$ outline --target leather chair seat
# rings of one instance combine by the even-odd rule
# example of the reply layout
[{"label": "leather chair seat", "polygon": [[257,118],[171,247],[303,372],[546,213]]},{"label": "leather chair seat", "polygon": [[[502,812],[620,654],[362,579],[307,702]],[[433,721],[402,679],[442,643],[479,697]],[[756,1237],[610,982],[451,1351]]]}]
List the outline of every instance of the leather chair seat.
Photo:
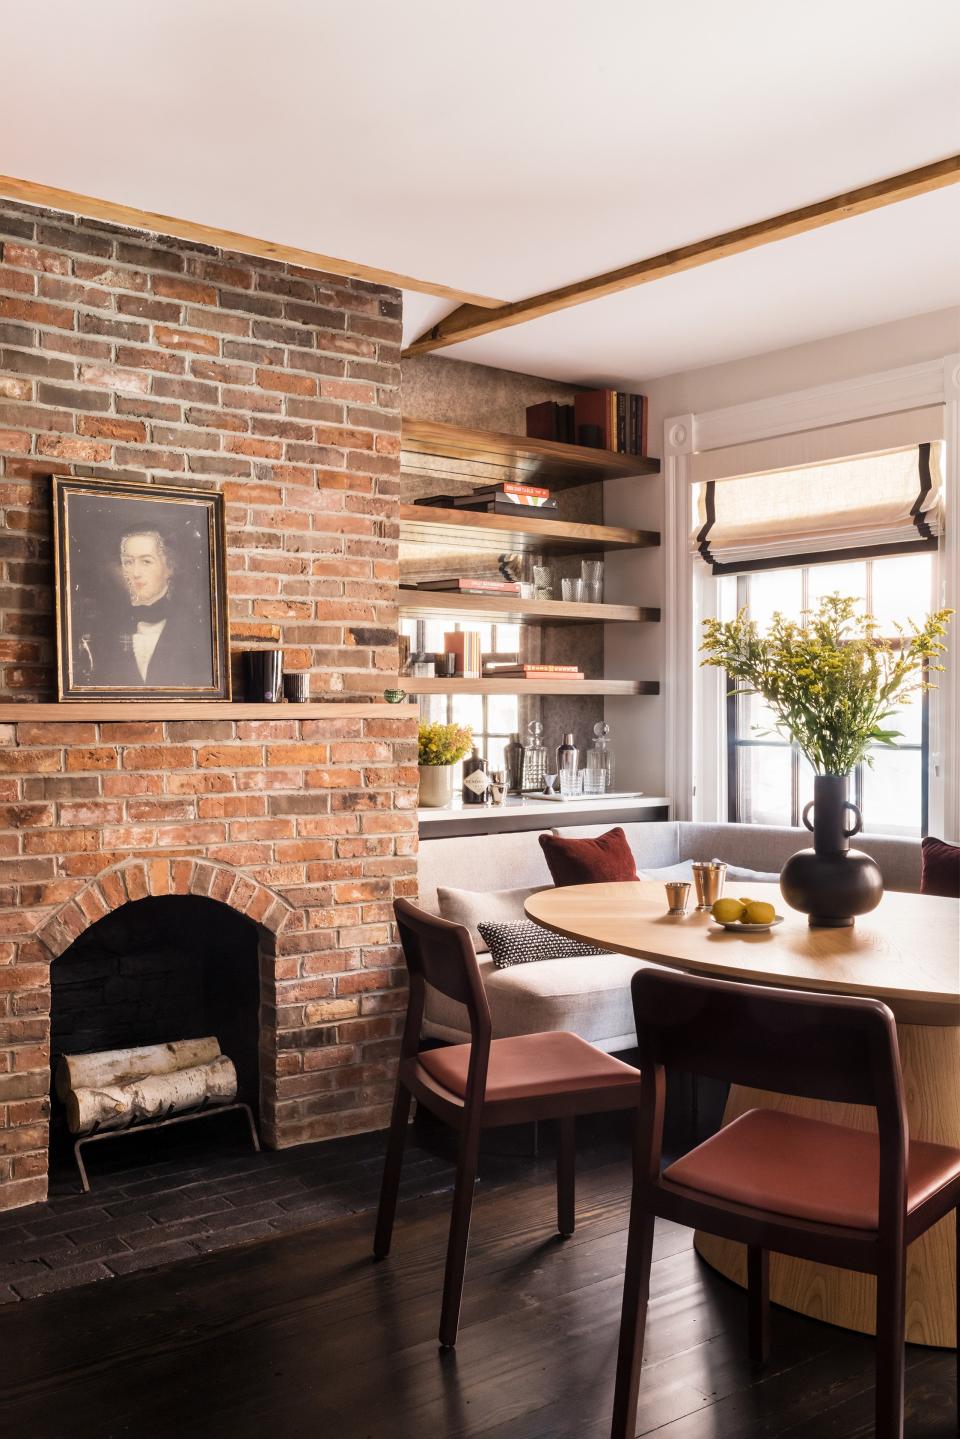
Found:
[{"label": "leather chair seat", "polygon": [[[749,1111],[663,1171],[663,1180],[720,1199],[805,1220],[871,1231],[878,1227],[879,1141],[876,1134],[778,1111],[757,1109]],[[960,1175],[960,1150],[914,1139],[909,1147],[907,1213],[911,1212]]]},{"label": "leather chair seat", "polygon": [[[485,1102],[491,1103],[523,1100],[574,1091],[583,1093],[614,1087],[633,1086],[639,1090],[640,1076],[636,1069],[599,1050],[573,1033],[556,1031],[494,1040],[490,1045]],[[419,1053],[417,1062],[435,1082],[461,1099],[465,1096],[471,1045],[455,1045]]]}]

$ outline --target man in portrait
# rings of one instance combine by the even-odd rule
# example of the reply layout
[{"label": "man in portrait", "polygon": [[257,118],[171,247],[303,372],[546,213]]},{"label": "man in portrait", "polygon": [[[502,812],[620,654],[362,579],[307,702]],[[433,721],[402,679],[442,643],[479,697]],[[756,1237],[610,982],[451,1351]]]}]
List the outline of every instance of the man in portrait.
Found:
[{"label": "man in portrait", "polygon": [[113,603],[103,603],[103,595],[76,635],[75,669],[87,683],[112,687],[209,687],[212,667],[209,618],[197,580],[181,562],[171,536],[149,523],[128,528],[120,537],[118,559],[123,598]]}]

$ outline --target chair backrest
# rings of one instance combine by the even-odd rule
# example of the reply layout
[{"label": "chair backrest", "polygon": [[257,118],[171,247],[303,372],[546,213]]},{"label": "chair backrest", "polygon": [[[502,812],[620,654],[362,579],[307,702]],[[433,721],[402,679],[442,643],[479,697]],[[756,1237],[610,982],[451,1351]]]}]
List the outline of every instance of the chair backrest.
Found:
[{"label": "chair backrest", "polygon": [[639,1043],[653,1062],[755,1088],[825,1100],[877,1106],[892,1097],[900,1073],[894,1017],[888,1008],[877,1000],[758,986],[701,977],[648,967],[633,976],[632,987]]},{"label": "chair backrest", "polygon": [[404,1058],[416,1052],[423,1015],[424,985],[428,984],[449,998],[464,1005],[468,1015],[472,1043],[489,1046],[492,1026],[489,1008],[473,944],[467,928],[426,912],[405,899],[399,898],[393,904],[401,944],[410,979],[410,1000],[403,1046]]},{"label": "chair backrest", "polygon": [[[650,968],[635,973],[632,989],[643,1083],[650,1086],[645,1105],[649,1116],[662,1109],[663,1070],[667,1067],[786,1095],[875,1107],[881,1146],[881,1216],[905,1203],[907,1122],[895,1018],[887,1006],[874,999],[763,987]],[[654,1160],[659,1167],[659,1132],[663,1118],[651,1119]]]}]

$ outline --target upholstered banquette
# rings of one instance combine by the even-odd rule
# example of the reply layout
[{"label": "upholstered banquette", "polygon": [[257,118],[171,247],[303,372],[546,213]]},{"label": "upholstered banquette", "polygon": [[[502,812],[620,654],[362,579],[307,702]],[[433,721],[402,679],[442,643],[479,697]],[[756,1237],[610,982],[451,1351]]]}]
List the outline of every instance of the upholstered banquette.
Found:
[{"label": "upholstered banquette", "polygon": [[[419,864],[420,905],[466,925],[473,932],[496,1038],[547,1030],[570,1030],[611,1053],[628,1049],[636,1042],[630,995],[630,979],[644,962],[618,953],[546,960],[497,969],[475,928],[477,922],[522,919],[525,893],[552,883],[537,831],[519,833],[432,839],[421,842]],[[739,825],[703,825],[670,821],[624,825],[639,871],[672,878],[696,859],[724,859],[747,884],[750,878],[774,878],[788,856],[811,841],[805,830]],[[881,836],[858,836],[857,845],[878,860],[888,890],[920,891],[920,841]],[[432,992],[427,1004],[426,1033],[436,1038],[462,1043],[468,1036],[459,1006]],[[598,836],[607,826],[563,829],[564,838]]]}]

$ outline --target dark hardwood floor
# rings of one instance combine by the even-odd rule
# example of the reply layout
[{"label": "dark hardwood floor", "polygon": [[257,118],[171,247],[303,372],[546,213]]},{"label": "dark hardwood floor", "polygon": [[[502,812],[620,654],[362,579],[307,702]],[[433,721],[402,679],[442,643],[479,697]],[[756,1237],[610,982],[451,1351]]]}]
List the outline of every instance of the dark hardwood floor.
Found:
[{"label": "dark hardwood floor", "polygon": [[[372,1213],[338,1217],[309,1230],[0,1310],[0,1433],[14,1439],[300,1439],[454,1439],[601,1439],[609,1430],[625,1240],[628,1170],[622,1145],[606,1138],[580,1156],[577,1235],[565,1242],[556,1239],[552,1157],[490,1159],[477,1196],[459,1347],[446,1356],[435,1345],[449,1194],[436,1194],[401,1204],[392,1256],[380,1265],[371,1261]],[[743,1295],[701,1265],[687,1231],[665,1223],[658,1228],[638,1433],[673,1439],[849,1439],[871,1435],[873,1342],[775,1309],[772,1363],[762,1372],[747,1361]],[[940,1351],[908,1350],[907,1439],[955,1436],[954,1355]]]}]

